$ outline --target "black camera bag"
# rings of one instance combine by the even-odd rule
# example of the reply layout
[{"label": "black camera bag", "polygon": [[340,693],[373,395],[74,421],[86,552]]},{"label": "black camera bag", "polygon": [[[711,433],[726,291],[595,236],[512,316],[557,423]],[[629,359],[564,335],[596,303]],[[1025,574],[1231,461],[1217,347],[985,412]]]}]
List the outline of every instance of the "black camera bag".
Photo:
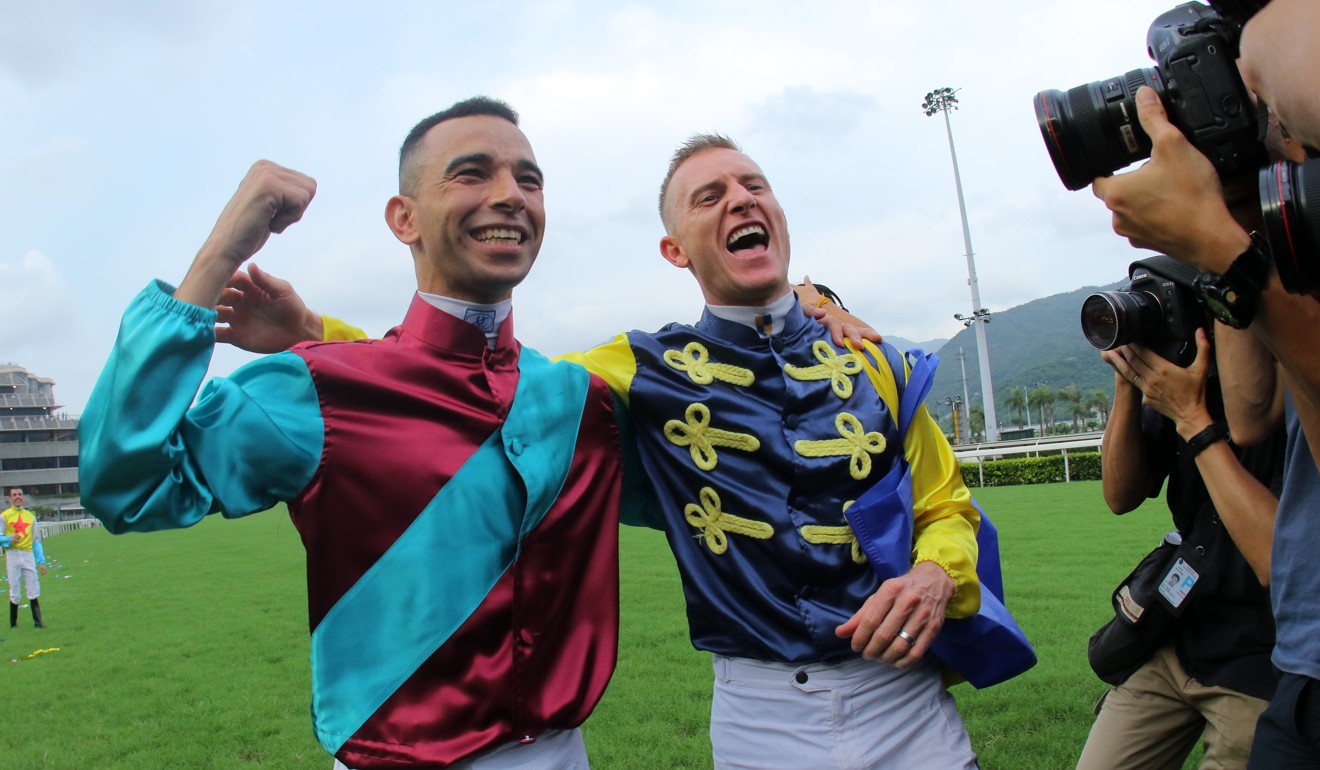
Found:
[{"label": "black camera bag", "polygon": [[1200,573],[1202,548],[1194,548],[1165,537],[1113,591],[1111,598],[1115,616],[1093,634],[1088,645],[1088,660],[1093,670],[1102,681],[1112,685],[1119,685],[1151,657],[1168,638],[1176,619],[1191,600],[1190,594],[1175,608],[1159,591],[1160,584],[1180,557]]}]

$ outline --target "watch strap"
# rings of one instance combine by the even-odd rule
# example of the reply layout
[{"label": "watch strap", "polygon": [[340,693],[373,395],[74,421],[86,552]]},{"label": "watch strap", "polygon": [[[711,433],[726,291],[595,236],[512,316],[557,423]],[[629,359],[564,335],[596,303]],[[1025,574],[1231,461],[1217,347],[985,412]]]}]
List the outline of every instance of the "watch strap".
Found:
[{"label": "watch strap", "polygon": [[1204,451],[1209,446],[1219,441],[1229,439],[1229,430],[1227,424],[1223,422],[1214,422],[1187,440],[1189,457],[1194,458]]}]

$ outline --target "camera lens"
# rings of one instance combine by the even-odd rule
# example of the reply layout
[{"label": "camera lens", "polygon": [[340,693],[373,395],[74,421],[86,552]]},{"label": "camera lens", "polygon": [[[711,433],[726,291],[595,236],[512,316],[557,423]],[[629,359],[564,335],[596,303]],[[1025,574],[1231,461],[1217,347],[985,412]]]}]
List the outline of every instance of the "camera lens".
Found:
[{"label": "camera lens", "polygon": [[1160,331],[1163,314],[1157,299],[1146,292],[1109,290],[1095,293],[1087,297],[1081,308],[1081,325],[1088,342],[1098,350],[1108,350],[1134,342],[1145,342]]},{"label": "camera lens", "polygon": [[1288,291],[1294,293],[1308,293],[1320,288],[1320,254],[1316,251],[1320,240],[1320,160],[1311,160],[1301,164],[1284,161],[1275,163],[1262,169],[1259,176],[1260,197],[1264,228],[1282,285]]},{"label": "camera lens", "polygon": [[1039,128],[1057,172],[1068,190],[1078,190],[1089,185],[1095,177],[1107,175],[1136,161],[1150,156],[1151,142],[1138,122],[1134,93],[1142,85],[1151,86],[1163,99],[1164,93],[1157,70],[1149,67],[1130,71],[1123,76],[1090,83],[1070,89],[1067,93],[1054,89],[1039,92],[1033,100]]}]

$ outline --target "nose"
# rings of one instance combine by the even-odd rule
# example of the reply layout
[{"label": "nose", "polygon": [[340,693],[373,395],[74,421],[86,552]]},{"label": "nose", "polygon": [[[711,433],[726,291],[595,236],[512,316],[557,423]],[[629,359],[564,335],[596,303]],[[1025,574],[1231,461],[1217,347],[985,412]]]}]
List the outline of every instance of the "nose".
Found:
[{"label": "nose", "polygon": [[504,211],[515,213],[520,211],[526,206],[526,197],[514,174],[508,171],[501,171],[493,177],[490,191],[489,202],[492,207]]},{"label": "nose", "polygon": [[755,196],[744,186],[739,184],[735,186],[731,192],[730,199],[730,210],[734,212],[741,213],[754,209],[757,205]]}]

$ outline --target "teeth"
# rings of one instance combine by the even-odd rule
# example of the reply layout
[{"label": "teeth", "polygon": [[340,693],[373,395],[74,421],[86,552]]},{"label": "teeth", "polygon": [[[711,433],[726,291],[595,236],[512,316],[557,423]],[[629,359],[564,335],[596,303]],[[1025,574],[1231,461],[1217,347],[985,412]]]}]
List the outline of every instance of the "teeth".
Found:
[{"label": "teeth", "polygon": [[514,243],[520,243],[522,239],[521,234],[516,230],[501,228],[491,228],[474,232],[473,236],[475,239],[484,243],[489,243],[497,241],[510,241]]},{"label": "teeth", "polygon": [[729,237],[726,245],[730,246],[739,239],[754,234],[765,235],[765,229],[759,225],[750,225],[733,232]]}]

